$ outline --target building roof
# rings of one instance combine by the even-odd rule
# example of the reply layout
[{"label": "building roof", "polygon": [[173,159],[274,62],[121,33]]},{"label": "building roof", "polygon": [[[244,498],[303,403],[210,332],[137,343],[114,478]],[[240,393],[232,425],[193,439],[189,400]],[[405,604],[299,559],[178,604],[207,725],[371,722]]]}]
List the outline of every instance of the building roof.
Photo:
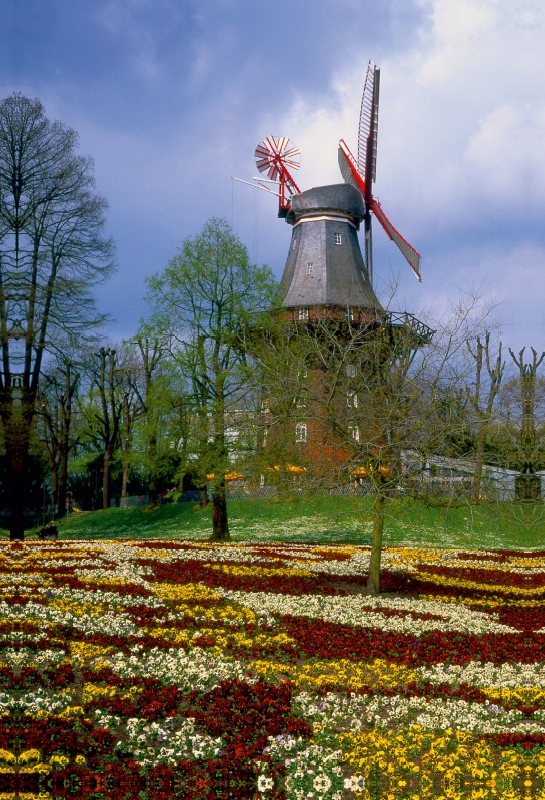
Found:
[{"label": "building roof", "polygon": [[302,215],[311,211],[335,211],[350,215],[355,223],[359,224],[365,213],[365,205],[360,191],[351,184],[344,183],[313,188],[291,198],[291,210],[287,220],[291,225]]}]

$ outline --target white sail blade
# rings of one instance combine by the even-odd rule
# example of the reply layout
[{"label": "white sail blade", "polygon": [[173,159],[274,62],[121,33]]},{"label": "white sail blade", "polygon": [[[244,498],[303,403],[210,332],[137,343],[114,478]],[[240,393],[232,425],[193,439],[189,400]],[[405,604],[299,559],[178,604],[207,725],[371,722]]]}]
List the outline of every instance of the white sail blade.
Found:
[{"label": "white sail blade", "polygon": [[386,216],[377,200],[373,199],[371,206],[374,214],[391,240],[394,241],[410,265],[417,277],[421,282],[421,263],[422,257],[404,238],[394,227]]}]

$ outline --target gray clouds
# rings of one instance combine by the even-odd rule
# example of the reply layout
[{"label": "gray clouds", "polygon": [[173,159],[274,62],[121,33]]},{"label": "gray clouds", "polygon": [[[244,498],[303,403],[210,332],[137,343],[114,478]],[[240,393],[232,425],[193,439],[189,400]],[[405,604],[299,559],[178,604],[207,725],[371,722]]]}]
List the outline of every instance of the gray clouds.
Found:
[{"label": "gray clouds", "polygon": [[260,195],[258,219],[252,188],[231,184],[231,174],[247,179],[255,174],[253,149],[265,135],[288,135],[302,150],[301,189],[340,180],[336,160],[336,144],[342,136],[355,148],[358,113],[366,63],[370,56],[382,69],[378,164],[376,192],[392,221],[423,254],[424,284],[419,287],[393,245],[377,230],[376,268],[380,279],[400,270],[401,300],[413,310],[429,301],[443,303],[468,281],[488,284],[499,300],[505,300],[504,317],[518,320],[504,332],[507,343],[545,345],[545,333],[539,298],[544,289],[545,245],[541,222],[545,201],[544,17],[540,2],[496,0],[414,0],[405,4],[380,0],[281,0],[274,4],[243,0],[110,0],[99,2],[22,0],[16,6],[5,0],[2,39],[3,96],[14,90],[42,98],[49,116],[60,118],[81,133],[81,151],[95,157],[98,188],[110,201],[109,229],[118,243],[120,269],[99,300],[118,320],[113,336],[129,335],[143,312],[144,276],[163,268],[182,239],[197,232],[209,216],[225,216],[254,253],[281,274],[290,230],[275,215],[275,198]]}]

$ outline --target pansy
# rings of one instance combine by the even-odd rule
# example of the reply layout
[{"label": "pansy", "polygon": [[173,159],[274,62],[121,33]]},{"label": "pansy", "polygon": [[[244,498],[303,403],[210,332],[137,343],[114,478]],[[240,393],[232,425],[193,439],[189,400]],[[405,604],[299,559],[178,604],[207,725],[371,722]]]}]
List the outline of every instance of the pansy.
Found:
[{"label": "pansy", "polygon": [[[210,798],[228,785],[234,797],[341,800],[348,797],[431,798],[436,790],[450,797],[472,796],[515,797],[521,786],[539,787],[545,775],[545,616],[540,604],[545,593],[545,554],[386,546],[383,555],[383,594],[373,598],[364,591],[371,550],[367,547],[256,542],[221,545],[194,541],[120,541],[4,544],[0,551],[0,774],[26,774],[34,796],[46,795],[49,780],[59,796],[78,781],[112,800],[130,792],[164,800],[183,787],[189,798]],[[24,756],[17,742],[27,742]]]}]

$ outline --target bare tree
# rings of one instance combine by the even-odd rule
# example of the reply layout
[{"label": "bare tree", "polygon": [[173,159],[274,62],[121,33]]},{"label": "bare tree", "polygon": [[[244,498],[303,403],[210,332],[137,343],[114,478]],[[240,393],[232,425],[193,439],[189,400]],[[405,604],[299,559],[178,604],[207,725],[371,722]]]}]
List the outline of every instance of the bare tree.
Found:
[{"label": "bare tree", "polygon": [[60,410],[56,398],[52,397],[48,391],[50,387],[46,387],[40,393],[40,410],[41,424],[39,434],[45,448],[48,457],[51,480],[51,504],[56,507],[58,503],[58,490],[60,457]]},{"label": "bare tree", "polygon": [[505,369],[505,364],[502,360],[502,343],[500,342],[495,360],[491,359],[490,334],[487,330],[484,337],[484,344],[481,337],[477,336],[474,344],[468,340],[467,345],[468,349],[475,363],[475,381],[473,390],[468,392],[470,402],[476,416],[478,430],[475,451],[475,465],[471,495],[472,502],[477,503],[480,499],[486,437],[492,417],[495,400],[499,392]]},{"label": "bare tree", "polygon": [[66,505],[69,455],[79,442],[79,433],[75,436],[71,435],[74,401],[81,378],[81,373],[70,358],[67,356],[59,359],[54,369],[45,375],[45,386],[40,398],[39,412],[44,421],[45,429],[44,436],[46,448],[49,454],[52,471],[52,504],[58,506],[58,512],[63,513]]},{"label": "bare tree", "polygon": [[395,495],[416,496],[425,486],[426,463],[433,454],[440,453],[460,422],[457,416],[445,413],[445,402],[457,397],[467,376],[464,355],[467,339],[481,333],[489,308],[481,308],[480,298],[471,296],[437,320],[428,320],[435,330],[432,342],[430,329],[409,315],[394,318],[390,316],[353,320],[349,309],[344,317],[320,314],[301,321],[282,323],[268,338],[268,346],[260,354],[264,395],[262,426],[267,433],[262,451],[263,469],[279,469],[274,478],[279,481],[283,473],[288,482],[296,476],[303,490],[326,492],[364,480],[372,495],[372,541],[368,591],[380,591],[380,567],[386,503]]},{"label": "bare tree", "polygon": [[535,474],[534,463],[537,449],[535,415],[536,401],[537,373],[540,366],[545,358],[545,351],[538,357],[537,351],[532,347],[532,361],[529,365],[524,362],[524,354],[525,348],[523,348],[516,357],[510,348],[509,352],[519,371],[519,383],[521,410],[520,447],[522,458],[522,465],[521,474],[518,478],[517,488],[520,498],[524,500],[536,500],[540,495],[540,479]]},{"label": "bare tree", "polygon": [[106,201],[95,193],[91,159],[76,155],[77,134],[60,123],[48,121],[40,102],[14,93],[0,104],[0,407],[5,446],[11,469],[11,504],[10,539],[24,539],[23,501],[26,463],[44,356],[61,333],[73,342],[85,337],[91,327],[102,321],[95,311],[89,289],[112,272],[113,243],[103,235]]},{"label": "bare tree", "polygon": [[123,380],[123,374],[117,360],[116,349],[101,347],[99,351],[91,354],[89,369],[92,375],[87,402],[84,408],[87,418],[87,435],[103,452],[103,465],[102,506],[105,510],[110,507],[110,482],[112,462],[119,439],[120,426],[128,392]]},{"label": "bare tree", "polygon": [[149,335],[144,331],[139,333],[134,340],[133,346],[136,345],[139,370],[131,382],[131,387],[137,401],[138,414],[142,416],[144,424],[145,455],[143,459],[147,474],[149,505],[154,507],[157,503],[157,497],[159,473],[159,429],[162,417],[161,412],[167,390],[165,383],[166,376],[160,372],[165,360],[169,353],[169,337]]}]

